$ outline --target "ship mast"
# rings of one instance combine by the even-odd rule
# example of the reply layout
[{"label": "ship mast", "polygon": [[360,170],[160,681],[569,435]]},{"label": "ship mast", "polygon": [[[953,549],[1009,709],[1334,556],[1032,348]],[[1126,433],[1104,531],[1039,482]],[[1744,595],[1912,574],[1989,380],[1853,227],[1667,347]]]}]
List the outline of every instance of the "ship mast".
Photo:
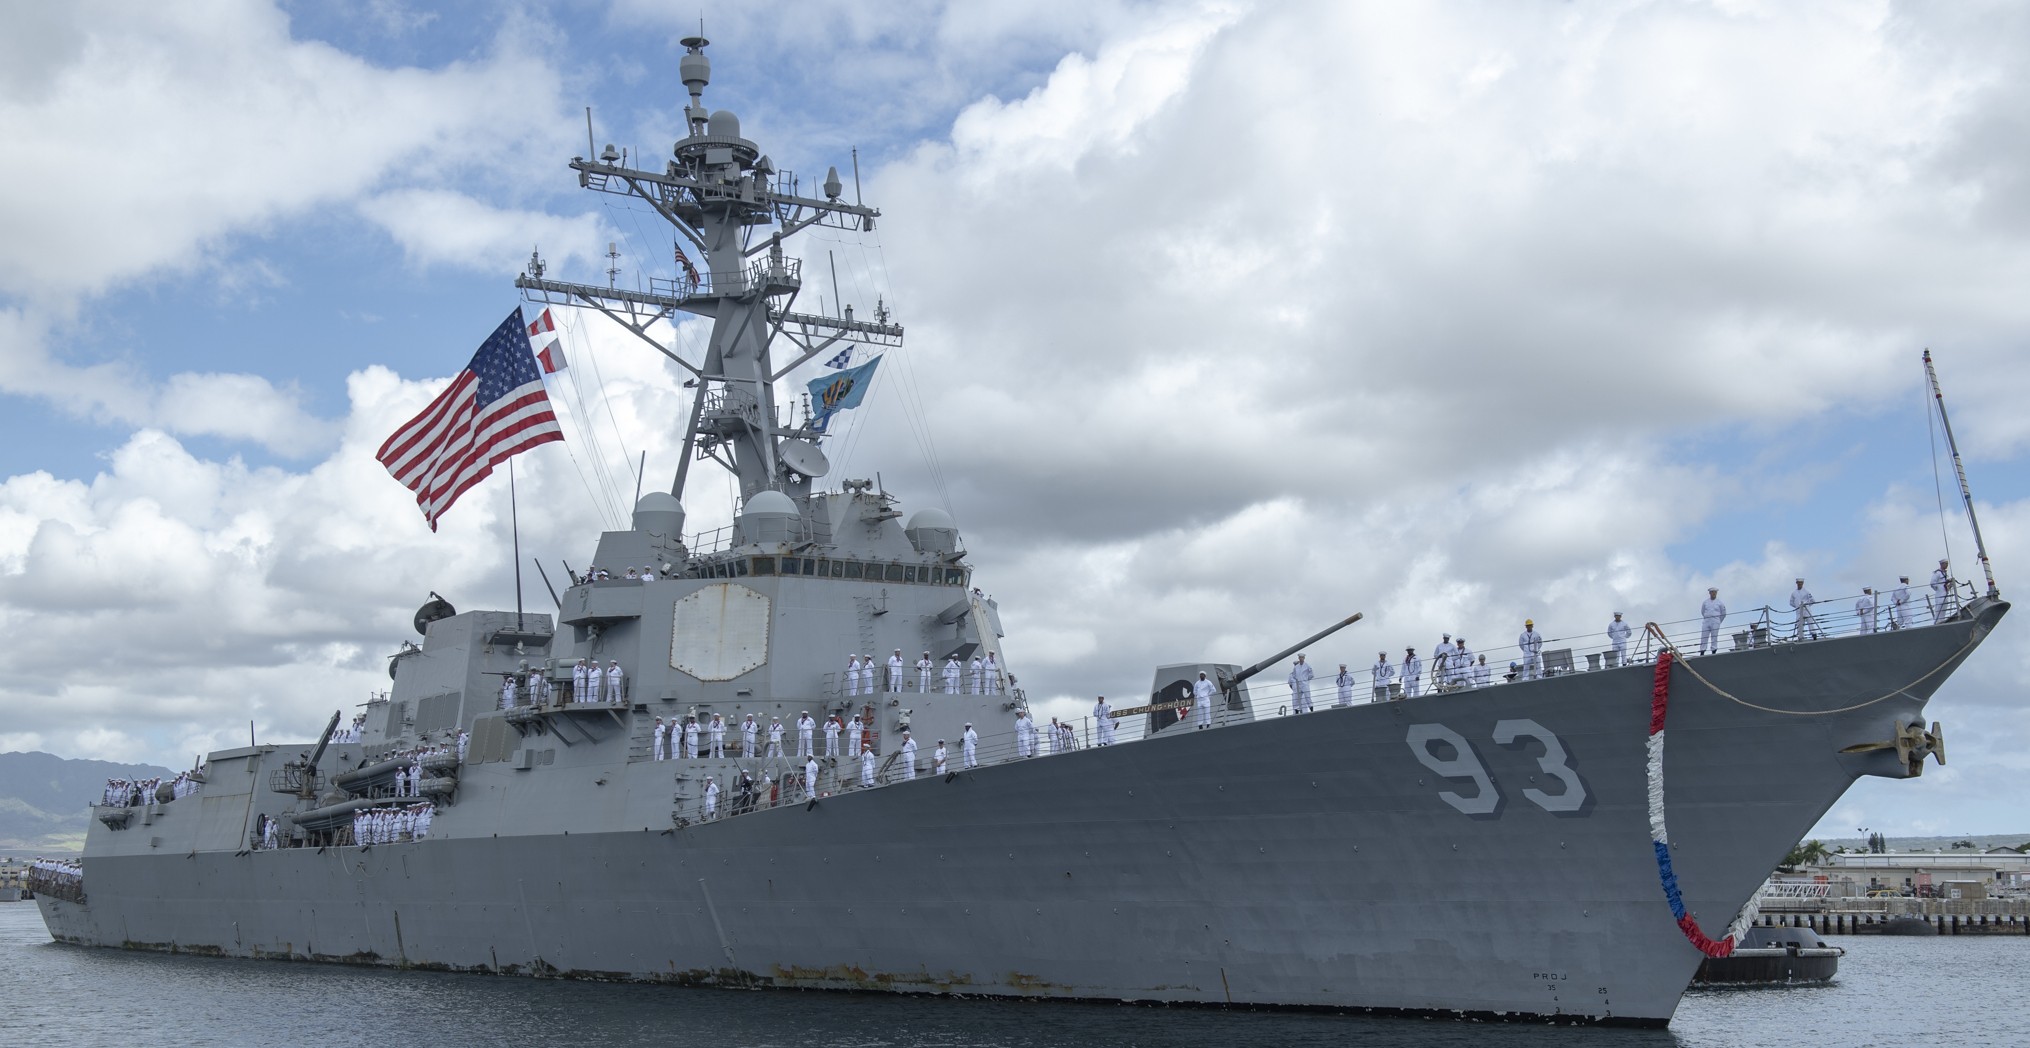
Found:
[{"label": "ship mast", "polygon": [[[801,260],[784,255],[783,241],[813,225],[871,232],[879,209],[844,201],[836,167],[829,170],[819,199],[795,194],[796,180],[740,135],[739,119],[728,110],[707,111],[701,96],[711,77],[705,37],[684,38],[680,74],[691,100],[684,110],[687,131],[660,172],[622,166],[623,157],[609,144],[597,159],[573,158],[581,187],[644,200],[677,231],[677,275],[672,280],[650,279],[647,291],[552,280],[537,256],[515,283],[527,300],[548,305],[583,305],[597,309],[691,373],[697,390],[670,494],[682,498],[691,461],[710,458],[739,478],[741,499],[772,488],[800,500],[829,467],[817,446],[823,434],[779,412],[774,385],[795,368],[841,343],[900,346],[903,332],[880,308],[872,322],[855,320],[849,307],[839,318],[791,311],[802,285]],[[674,321],[679,311],[713,319],[703,362],[694,365],[652,336],[649,329],[659,321]],[[772,344],[779,337],[788,340],[798,352],[780,368],[773,363]],[[693,267],[684,242],[700,256]]]}]

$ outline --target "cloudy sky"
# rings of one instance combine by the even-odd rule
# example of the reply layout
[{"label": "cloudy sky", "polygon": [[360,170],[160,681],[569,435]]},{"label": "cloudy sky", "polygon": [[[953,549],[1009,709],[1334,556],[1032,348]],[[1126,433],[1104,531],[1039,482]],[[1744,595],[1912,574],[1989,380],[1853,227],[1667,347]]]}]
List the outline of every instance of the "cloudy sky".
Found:
[{"label": "cloudy sky", "polygon": [[[1780,602],[1798,572],[1829,599],[1973,556],[1948,473],[1943,522],[1918,352],[1935,350],[2005,596],[2030,564],[2030,14],[2019,6],[1759,3],[1159,4],[1063,0],[706,5],[716,75],[708,97],[808,185],[857,151],[866,199],[886,212],[877,234],[806,242],[810,263],[838,265],[841,297],[864,312],[882,297],[911,336],[830,450],[840,475],[880,474],[909,504],[950,508],[1009,627],[1008,661],[1050,715],[1146,690],[1150,665],[1202,658],[1248,663],[1355,609],[1369,619],[1312,653],[1329,667],[1457,631],[1493,649],[1533,615],[1553,639],[1598,633],[1617,607],[1637,622],[1686,618],[1713,583],[1737,610]],[[697,12],[666,4],[82,3],[17,10],[0,46],[0,558],[0,747],[173,765],[246,735],[306,735],[374,689],[428,589],[466,608],[512,606],[504,477],[465,496],[435,536],[371,455],[517,302],[511,277],[538,244],[556,276],[597,282],[616,244],[621,282],[669,276],[669,239],[649,215],[578,189],[563,162],[585,151],[587,105],[598,137],[658,160],[680,128],[676,62]],[[672,368],[609,329],[567,317],[573,367],[554,390],[569,438],[520,462],[524,551],[578,564],[631,500],[637,456],[666,485],[687,404]],[[1819,830],[2017,832],[2030,758],[2030,627],[2012,621],[1937,696],[1954,763],[1911,784],[1864,780]],[[725,482],[707,474],[686,496],[694,527],[727,518]]]}]

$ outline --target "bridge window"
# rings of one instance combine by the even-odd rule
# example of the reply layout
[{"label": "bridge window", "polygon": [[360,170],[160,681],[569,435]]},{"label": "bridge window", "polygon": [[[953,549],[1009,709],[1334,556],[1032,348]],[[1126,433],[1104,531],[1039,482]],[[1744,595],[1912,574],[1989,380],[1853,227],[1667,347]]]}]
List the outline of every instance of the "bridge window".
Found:
[{"label": "bridge window", "polygon": [[904,581],[910,583],[914,583],[918,581],[918,567],[914,565],[910,565],[905,567],[905,576]]},{"label": "bridge window", "polygon": [[891,564],[886,566],[885,571],[885,575],[886,581],[893,582],[900,582],[904,581],[904,572],[902,564]]},{"label": "bridge window", "polygon": [[755,557],[753,561],[753,571],[755,575],[774,575],[776,570],[776,557]]},{"label": "bridge window", "polygon": [[803,558],[802,574],[805,576],[813,576],[821,564],[818,560],[810,558]]},{"label": "bridge window", "polygon": [[859,579],[863,577],[863,567],[862,563],[855,561],[845,562],[845,577],[849,579]]}]

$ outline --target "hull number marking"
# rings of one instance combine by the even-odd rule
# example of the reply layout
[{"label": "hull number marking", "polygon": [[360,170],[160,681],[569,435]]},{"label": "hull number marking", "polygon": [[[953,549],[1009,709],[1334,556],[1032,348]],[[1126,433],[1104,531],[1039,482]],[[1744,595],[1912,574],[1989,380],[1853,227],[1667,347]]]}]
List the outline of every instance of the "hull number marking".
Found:
[{"label": "hull number marking", "polygon": [[[1439,723],[1409,725],[1406,740],[1417,761],[1435,774],[1456,784],[1460,788],[1440,790],[1437,797],[1461,813],[1482,818],[1497,816],[1505,801],[1502,792],[1472,744],[1457,732]],[[1507,749],[1528,749],[1533,742],[1542,752],[1536,757],[1539,770],[1557,784],[1555,792],[1530,786],[1519,790],[1523,797],[1545,811],[1559,815],[1586,811],[1589,792],[1558,736],[1531,719],[1504,719],[1495,723],[1490,741]]]}]

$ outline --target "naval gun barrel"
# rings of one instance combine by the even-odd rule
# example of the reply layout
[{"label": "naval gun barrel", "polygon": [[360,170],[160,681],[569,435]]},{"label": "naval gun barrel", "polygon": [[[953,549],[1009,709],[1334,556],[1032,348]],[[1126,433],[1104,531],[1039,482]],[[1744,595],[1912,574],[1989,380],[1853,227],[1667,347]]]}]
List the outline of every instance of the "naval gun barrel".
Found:
[{"label": "naval gun barrel", "polygon": [[1301,649],[1318,641],[1362,619],[1365,613],[1357,612],[1296,643],[1260,662],[1241,671],[1227,682],[1230,689]]}]

